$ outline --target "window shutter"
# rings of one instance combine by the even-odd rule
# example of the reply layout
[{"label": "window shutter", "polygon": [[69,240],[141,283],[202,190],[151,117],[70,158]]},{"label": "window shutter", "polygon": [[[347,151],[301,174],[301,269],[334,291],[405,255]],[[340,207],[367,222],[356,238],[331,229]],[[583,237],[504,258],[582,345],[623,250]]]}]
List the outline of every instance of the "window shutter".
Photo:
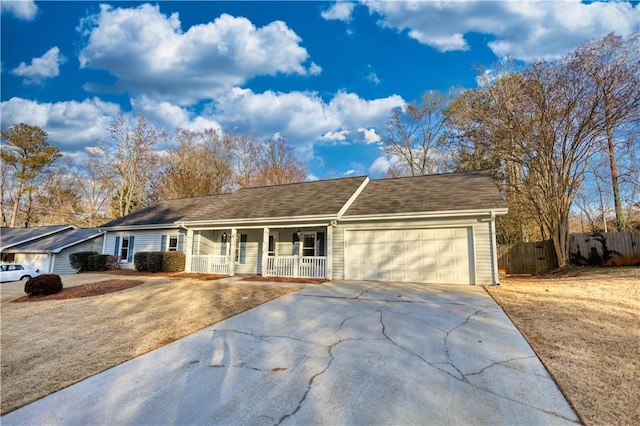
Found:
[{"label": "window shutter", "polygon": [[119,254],[120,237],[118,236],[116,236],[115,239],[114,252],[114,256],[116,256],[116,258]]},{"label": "window shutter", "polygon": [[162,234],[161,239],[160,251],[164,252],[167,251],[167,235],[163,235]]},{"label": "window shutter", "polygon": [[317,232],[317,245],[318,245],[317,249],[318,256],[325,256],[325,233],[323,232]]},{"label": "window shutter", "polygon": [[129,237],[129,249],[127,262],[131,262],[133,258],[134,242],[134,237],[133,235]]},{"label": "window shutter", "polygon": [[178,236],[178,240],[177,251],[178,251],[182,252],[184,247],[184,234],[179,234]]}]

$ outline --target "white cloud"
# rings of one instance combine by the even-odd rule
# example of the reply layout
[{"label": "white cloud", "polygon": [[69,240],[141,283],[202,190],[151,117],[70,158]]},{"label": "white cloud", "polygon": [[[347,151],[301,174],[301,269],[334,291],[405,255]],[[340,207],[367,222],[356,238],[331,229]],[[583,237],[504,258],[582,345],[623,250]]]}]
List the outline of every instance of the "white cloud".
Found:
[{"label": "white cloud", "polygon": [[20,19],[30,21],[34,19],[38,11],[38,8],[35,4],[33,0],[12,0],[6,1],[4,0],[0,2],[0,7],[1,13],[9,13]]},{"label": "white cloud", "polygon": [[597,38],[611,32],[624,36],[640,30],[640,5],[634,5],[630,2],[600,2],[584,3],[579,0],[567,0],[559,2],[539,1],[477,1],[425,2],[364,2],[370,11],[377,13],[382,17],[379,24],[400,31],[407,31],[408,36],[443,52],[470,49],[464,35],[473,32],[492,35],[496,37],[487,44],[498,57],[508,56],[522,60],[541,58],[555,59],[563,56],[590,39]]},{"label": "white cloud", "polygon": [[309,56],[305,48],[300,45],[301,38],[282,21],[275,21],[257,29],[248,19],[223,14],[207,24],[195,25],[183,32],[177,12],[169,16],[161,13],[158,6],[145,4],[135,8],[114,8],[102,4],[100,13],[84,20],[78,28],[87,39],[87,43],[78,56],[82,67],[105,69],[118,78],[117,88],[135,95],[143,93],[152,98],[161,98],[182,105],[193,104],[200,100],[213,99],[221,92],[242,84],[254,76],[283,74],[314,75],[320,73],[322,69],[316,64],[304,65]]},{"label": "white cloud", "polygon": [[356,171],[354,169],[350,169],[343,173],[343,176],[349,176],[355,174]]},{"label": "white cloud", "polygon": [[357,129],[357,131],[363,134],[364,139],[367,144],[377,143],[381,141],[381,137],[376,133],[376,129],[373,128],[369,129],[363,128],[361,127]]},{"label": "white cloud", "polygon": [[389,159],[384,156],[380,156],[375,160],[369,168],[369,172],[372,177],[383,177],[391,165]]},{"label": "white cloud", "polygon": [[350,132],[346,129],[341,130],[336,132],[330,131],[322,135],[322,139],[328,141],[345,141],[347,137],[347,136]]},{"label": "white cloud", "polygon": [[65,57],[61,55],[58,47],[55,46],[50,49],[41,57],[32,58],[30,66],[23,62],[12,71],[13,74],[24,78],[25,83],[30,84],[40,84],[44,79],[56,77],[60,74],[59,66],[66,61]]},{"label": "white cloud", "polygon": [[94,143],[98,139],[104,137],[109,124],[121,113],[119,105],[102,101],[96,98],[85,100],[81,102],[72,101],[52,103],[43,103],[15,97],[0,103],[1,119],[3,129],[18,123],[25,123],[38,126],[47,132],[49,140],[61,146],[62,150],[71,151],[82,149],[85,145]]},{"label": "white cloud", "polygon": [[352,2],[346,1],[339,1],[334,4],[328,9],[322,12],[321,15],[325,20],[339,20],[345,22],[349,22],[351,19],[352,12],[356,4]]},{"label": "white cloud", "polygon": [[338,139],[349,134],[355,137],[354,142],[365,141],[366,135],[362,132],[357,132],[357,128],[379,129],[383,128],[392,108],[404,105],[404,100],[396,94],[385,98],[370,100],[363,99],[354,93],[339,92],[328,102],[323,101],[317,94],[302,92],[280,93],[269,91],[262,93],[255,93],[248,89],[235,88],[229,93],[218,98],[209,110],[200,115],[220,123],[224,129],[237,129],[251,132],[262,138],[279,131],[296,147],[303,158],[311,158],[313,143]]}]

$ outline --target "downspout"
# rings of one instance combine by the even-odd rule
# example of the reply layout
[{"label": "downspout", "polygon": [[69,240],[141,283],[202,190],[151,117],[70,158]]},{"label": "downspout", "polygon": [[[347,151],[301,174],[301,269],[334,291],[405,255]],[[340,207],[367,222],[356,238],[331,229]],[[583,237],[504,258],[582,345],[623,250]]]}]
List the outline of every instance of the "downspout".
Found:
[{"label": "downspout", "polygon": [[491,235],[492,257],[492,262],[493,266],[492,269],[493,285],[499,285],[498,261],[497,256],[497,252],[496,229],[495,224],[496,216],[495,211],[492,210],[491,213],[490,229]]}]

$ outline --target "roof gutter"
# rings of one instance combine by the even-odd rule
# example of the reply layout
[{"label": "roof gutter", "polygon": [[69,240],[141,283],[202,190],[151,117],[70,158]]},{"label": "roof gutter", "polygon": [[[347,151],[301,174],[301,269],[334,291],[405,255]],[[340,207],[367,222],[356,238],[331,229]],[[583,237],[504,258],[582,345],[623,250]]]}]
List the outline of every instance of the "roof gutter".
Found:
[{"label": "roof gutter", "polygon": [[340,220],[344,222],[350,222],[366,220],[385,220],[394,219],[394,220],[427,218],[440,217],[468,217],[484,215],[489,215],[493,218],[497,215],[502,215],[507,214],[508,210],[507,208],[501,208],[497,209],[484,209],[462,210],[441,211],[406,213],[382,214],[361,215],[343,216]]},{"label": "roof gutter", "polygon": [[337,215],[333,214],[331,215],[313,215],[289,217],[284,217],[240,219],[210,220],[186,221],[177,222],[177,225],[184,228],[196,226],[230,226],[235,225],[258,224],[264,225],[269,224],[292,223],[299,223],[301,224],[312,221],[328,222],[337,219]]},{"label": "roof gutter", "polygon": [[142,225],[128,225],[108,227],[102,227],[98,228],[100,231],[105,232],[126,231],[133,230],[150,230],[172,228],[177,228],[181,226],[175,222],[173,223],[160,224]]}]

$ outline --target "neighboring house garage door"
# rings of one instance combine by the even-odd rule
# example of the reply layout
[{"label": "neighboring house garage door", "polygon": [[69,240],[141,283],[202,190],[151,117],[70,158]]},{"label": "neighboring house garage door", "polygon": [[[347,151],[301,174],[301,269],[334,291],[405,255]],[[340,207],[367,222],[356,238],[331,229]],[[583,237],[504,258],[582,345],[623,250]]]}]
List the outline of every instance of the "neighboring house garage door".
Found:
[{"label": "neighboring house garage door", "polygon": [[459,228],[378,230],[348,230],[346,234],[345,258],[346,262],[346,279],[457,284],[473,284],[472,262],[472,235],[471,228]]}]

